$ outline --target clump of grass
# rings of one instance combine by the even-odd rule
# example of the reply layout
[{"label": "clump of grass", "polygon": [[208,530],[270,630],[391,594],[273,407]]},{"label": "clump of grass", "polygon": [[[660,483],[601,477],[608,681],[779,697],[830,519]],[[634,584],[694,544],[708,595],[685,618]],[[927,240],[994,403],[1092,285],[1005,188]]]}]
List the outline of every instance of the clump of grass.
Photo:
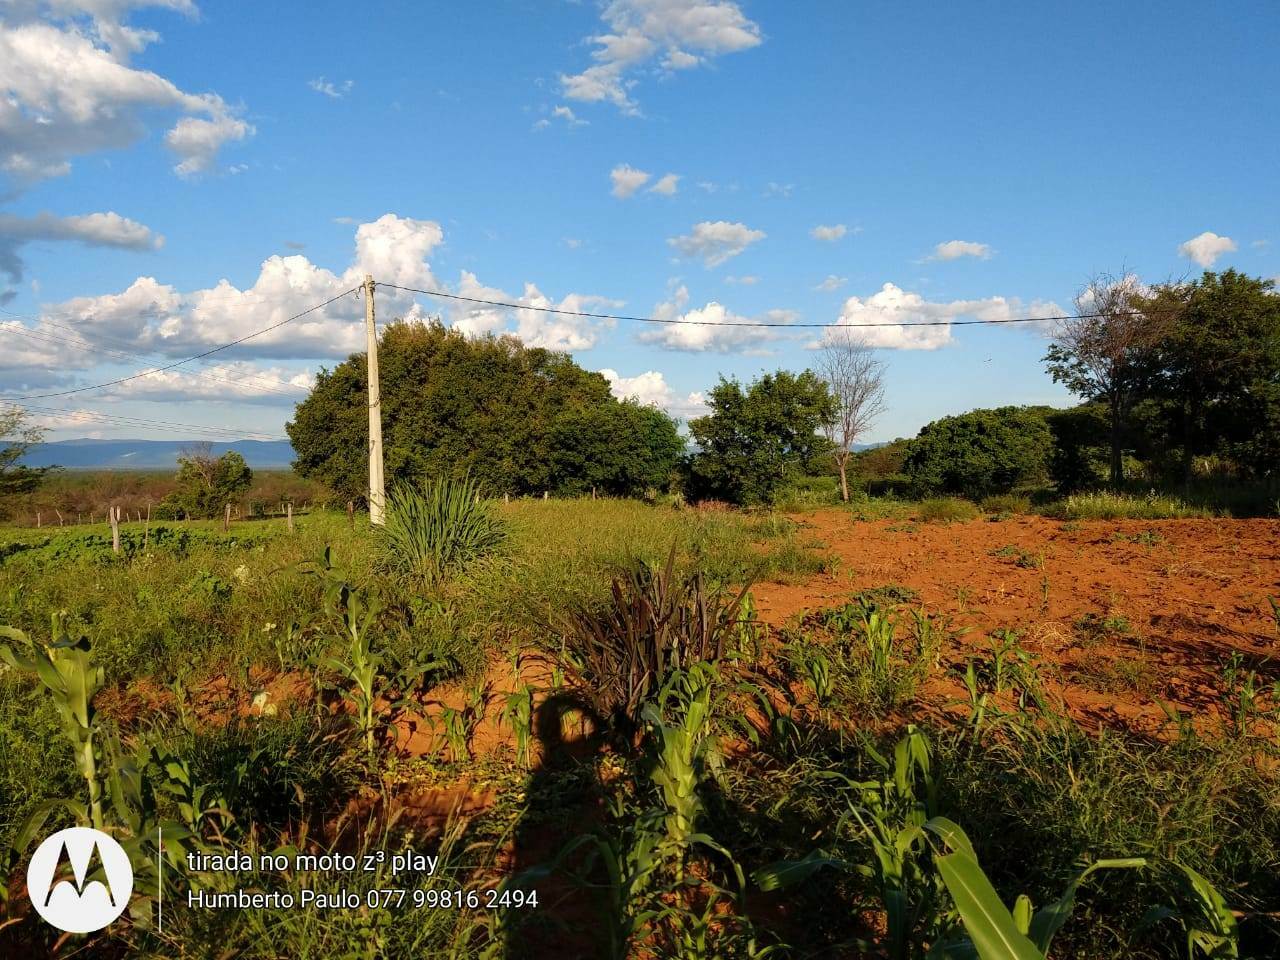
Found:
[{"label": "clump of grass", "polygon": [[952,497],[922,499],[917,508],[917,515],[920,520],[926,522],[965,522],[975,519],[979,514],[978,508],[970,501]]},{"label": "clump of grass", "polygon": [[425,489],[402,487],[388,497],[385,527],[375,530],[383,567],[426,584],[435,584],[499,548],[507,539],[507,528],[487,502],[480,499],[478,485],[469,478],[457,479],[441,477]]},{"label": "clump of grass", "polygon": [[983,512],[997,518],[1006,518],[1013,515],[1027,514],[1031,512],[1032,505],[1030,497],[1024,495],[1010,494],[986,496],[980,503],[980,507]]},{"label": "clump of grass", "polygon": [[1047,516],[1067,520],[1168,519],[1209,518],[1213,516],[1212,511],[1191,505],[1175,497],[1159,494],[1154,491],[1142,497],[1108,492],[1098,492],[1075,494],[1051,504],[1044,509]]}]

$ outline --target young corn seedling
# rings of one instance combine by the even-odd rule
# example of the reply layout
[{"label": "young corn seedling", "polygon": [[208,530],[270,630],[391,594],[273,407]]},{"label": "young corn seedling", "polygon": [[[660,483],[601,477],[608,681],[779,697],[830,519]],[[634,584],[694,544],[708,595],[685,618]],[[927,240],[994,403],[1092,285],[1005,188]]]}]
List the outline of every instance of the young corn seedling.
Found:
[{"label": "young corn seedling", "polygon": [[801,665],[804,680],[812,692],[819,707],[824,708],[830,704],[833,693],[833,683],[831,675],[831,662],[824,654],[815,651],[802,656]]},{"label": "young corn seedling", "polygon": [[502,717],[510,726],[516,739],[516,757],[517,763],[527,768],[530,764],[533,726],[534,701],[535,687],[526,683],[521,689],[514,691],[507,696],[502,712]]},{"label": "young corn seedling", "polygon": [[329,658],[326,665],[349,683],[345,693],[355,709],[357,725],[363,735],[368,756],[374,755],[377,722],[375,714],[378,674],[383,662],[382,656],[373,649],[371,636],[378,610],[377,606],[366,604],[357,592],[344,587],[340,614],[347,642],[346,659]]},{"label": "young corn seedling", "polygon": [[1181,911],[1167,906],[1153,907],[1139,926],[1144,926],[1166,919],[1175,919],[1186,934],[1187,954],[1188,960],[1194,960],[1202,956],[1208,960],[1239,957],[1239,933],[1236,916],[1218,890],[1203,876],[1189,867],[1175,863],[1183,893],[1183,899],[1190,905]]},{"label": "young corn seedling", "polygon": [[449,747],[453,760],[458,761],[471,758],[469,743],[469,738],[464,711],[450,707],[444,707],[441,713],[441,718],[444,724],[446,741]]},{"label": "young corn seedling", "polygon": [[940,956],[976,955],[984,960],[1046,960],[1052,940],[1069,918],[1074,909],[1076,892],[1083,881],[1096,871],[1104,869],[1134,869],[1146,867],[1146,860],[1141,858],[1099,860],[1084,869],[1071,880],[1059,898],[1036,911],[1027,895],[1019,895],[1011,912],[1004,904],[979,864],[971,841],[959,826],[944,817],[934,817],[923,825],[934,845],[934,864],[953,902],[963,927],[963,936],[957,931],[936,945]]},{"label": "young corn seedling", "polygon": [[0,644],[0,658],[16,669],[35,675],[49,692],[62,721],[63,734],[72,747],[77,771],[85,779],[89,807],[80,809],[80,820],[99,830],[103,827],[102,793],[95,740],[100,730],[100,722],[92,701],[104,683],[104,670],[93,664],[91,645],[86,636],[73,637],[66,631],[66,613],[54,613],[52,617],[51,641],[47,646],[32,642],[23,632],[10,627],[0,627],[0,635],[20,645],[21,651],[8,643]]}]

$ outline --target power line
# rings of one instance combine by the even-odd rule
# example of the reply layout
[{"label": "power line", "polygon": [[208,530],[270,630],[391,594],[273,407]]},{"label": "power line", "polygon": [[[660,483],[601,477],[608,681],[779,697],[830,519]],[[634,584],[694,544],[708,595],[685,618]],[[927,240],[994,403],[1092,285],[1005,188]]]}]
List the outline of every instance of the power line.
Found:
[{"label": "power line", "polygon": [[10,405],[23,409],[44,413],[67,414],[112,423],[121,423],[127,425],[137,425],[183,433],[195,432],[207,436],[211,439],[256,439],[266,441],[287,441],[288,438],[252,431],[240,431],[230,428],[156,420],[126,416],[121,414],[108,414],[91,411],[27,404],[14,403]]},{"label": "power line", "polygon": [[[112,349],[94,344],[81,337],[64,337],[42,330],[34,330],[18,325],[0,325],[0,332],[9,333],[26,339],[43,341],[49,343],[63,343],[84,348],[91,352],[115,357],[123,360],[138,361],[144,359],[139,355]],[[220,376],[207,371],[193,370],[191,374],[202,379],[238,386],[254,383],[262,390],[282,396],[292,396],[288,391],[271,385],[278,384],[292,387],[294,391],[306,389],[298,385],[288,385],[286,381],[255,375],[247,375],[244,379],[236,380]],[[17,317],[22,316],[0,309],[1,312]]]},{"label": "power line", "polygon": [[62,391],[5,398],[10,401],[36,399],[64,396],[110,387],[171,369],[204,358],[262,335],[319,310],[352,293],[357,289],[353,287],[338,294],[325,301],[278,322],[234,340],[198,354],[114,380],[89,386]]},{"label": "power line", "polygon": [[[725,327],[776,328],[840,328],[849,329],[865,327],[922,327],[1037,323],[1108,317],[1118,314],[1079,314],[1067,316],[1024,317],[1012,318],[899,322],[891,321],[853,324],[801,322],[791,323],[780,321],[708,321],[673,318],[644,317],[588,312],[469,297],[438,291],[417,289],[388,283],[378,283],[377,286],[451,300],[516,310],[528,310],[537,312],[596,319],[675,325],[685,325]],[[1142,311],[1126,311],[1133,316]]]}]

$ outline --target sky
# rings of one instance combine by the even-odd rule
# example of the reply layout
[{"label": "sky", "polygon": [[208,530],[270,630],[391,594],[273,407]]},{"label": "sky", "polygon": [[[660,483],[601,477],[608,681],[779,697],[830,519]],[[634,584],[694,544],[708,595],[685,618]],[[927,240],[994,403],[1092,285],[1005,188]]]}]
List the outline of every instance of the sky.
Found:
[{"label": "sky", "polygon": [[704,397],[720,376],[749,380],[769,370],[811,367],[827,332],[791,323],[859,325],[886,365],[887,408],[865,441],[913,435],[928,420],[985,405],[1073,402],[1041,364],[1052,323],[910,328],[912,322],[1058,316],[1093,273],[1130,271],[1150,283],[1233,267],[1261,277],[1280,276],[1280,7],[1272,0],[1211,4],[1060,4],[719,0],[498,0],[461,4],[0,0],[0,397],[27,405],[53,438],[278,437],[317,373],[364,349],[364,304],[353,295],[208,358],[101,389],[80,390],[174,362],[259,331],[355,287],[367,272],[379,283],[538,306],[719,323],[771,321],[771,328],[658,325],[489,308],[381,287],[375,297],[379,319],[436,317],[471,334],[511,332],[530,345],[567,351],[626,395],[686,419],[705,412]]}]

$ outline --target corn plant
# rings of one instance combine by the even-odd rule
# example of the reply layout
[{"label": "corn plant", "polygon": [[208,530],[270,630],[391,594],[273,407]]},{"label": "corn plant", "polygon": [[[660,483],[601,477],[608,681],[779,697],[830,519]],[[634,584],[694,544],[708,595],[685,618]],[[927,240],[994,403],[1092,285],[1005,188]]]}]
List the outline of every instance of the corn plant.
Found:
[{"label": "corn plant", "polygon": [[1217,889],[1198,872],[1182,864],[1173,864],[1178,871],[1184,900],[1190,902],[1187,909],[1179,910],[1165,906],[1153,907],[1143,919],[1143,926],[1170,918],[1178,922],[1186,935],[1187,957],[1192,960],[1202,956],[1208,960],[1239,957],[1239,931],[1235,915]]},{"label": "corn plant", "polygon": [[532,684],[527,684],[507,696],[502,711],[502,717],[510,726],[516,739],[516,759],[519,764],[526,767],[530,766],[534,707],[534,696],[536,689]]},{"label": "corn plant", "polygon": [[661,792],[666,811],[665,821],[667,845],[676,862],[678,875],[682,871],[684,857],[703,811],[702,784],[719,763],[711,731],[713,687],[719,675],[711,664],[695,664],[687,670],[673,675],[655,702],[645,705],[643,713],[651,739],[651,779]]},{"label": "corn plant", "polygon": [[444,725],[445,736],[452,758],[456,761],[470,758],[469,736],[464,711],[451,707],[444,707],[441,712],[441,718]]},{"label": "corn plant", "polygon": [[349,684],[344,692],[355,709],[356,723],[364,738],[367,755],[373,756],[377,723],[375,712],[379,671],[383,664],[383,657],[373,649],[372,635],[379,607],[366,603],[357,592],[348,589],[343,591],[343,601],[340,614],[347,643],[344,658],[331,657],[325,664]]},{"label": "corn plant", "polygon": [[1004,904],[980,866],[971,841],[960,827],[943,817],[934,817],[922,825],[934,842],[933,855],[934,863],[959,916],[965,934],[948,936],[938,947],[943,956],[975,952],[983,960],[1046,960],[1052,940],[1073,913],[1078,887],[1094,872],[1105,869],[1134,869],[1146,867],[1146,859],[1140,858],[1099,860],[1085,868],[1070,881],[1059,898],[1036,911],[1027,895],[1019,895],[1011,912]]},{"label": "corn plant", "polygon": [[11,643],[0,644],[0,658],[16,669],[35,675],[49,692],[62,722],[63,733],[72,748],[77,770],[86,783],[88,806],[77,808],[78,819],[100,830],[103,824],[102,789],[98,767],[98,753],[95,742],[100,730],[100,722],[92,700],[104,684],[104,670],[93,663],[91,644],[86,636],[72,637],[67,630],[65,611],[51,615],[51,640],[46,646],[32,642],[23,632],[10,627],[0,627],[0,635],[19,644],[30,653],[18,651]]},{"label": "corn plant", "polygon": [[809,651],[801,653],[800,662],[802,676],[820,708],[825,708],[831,701],[834,689],[831,673],[831,660],[819,651]]}]

